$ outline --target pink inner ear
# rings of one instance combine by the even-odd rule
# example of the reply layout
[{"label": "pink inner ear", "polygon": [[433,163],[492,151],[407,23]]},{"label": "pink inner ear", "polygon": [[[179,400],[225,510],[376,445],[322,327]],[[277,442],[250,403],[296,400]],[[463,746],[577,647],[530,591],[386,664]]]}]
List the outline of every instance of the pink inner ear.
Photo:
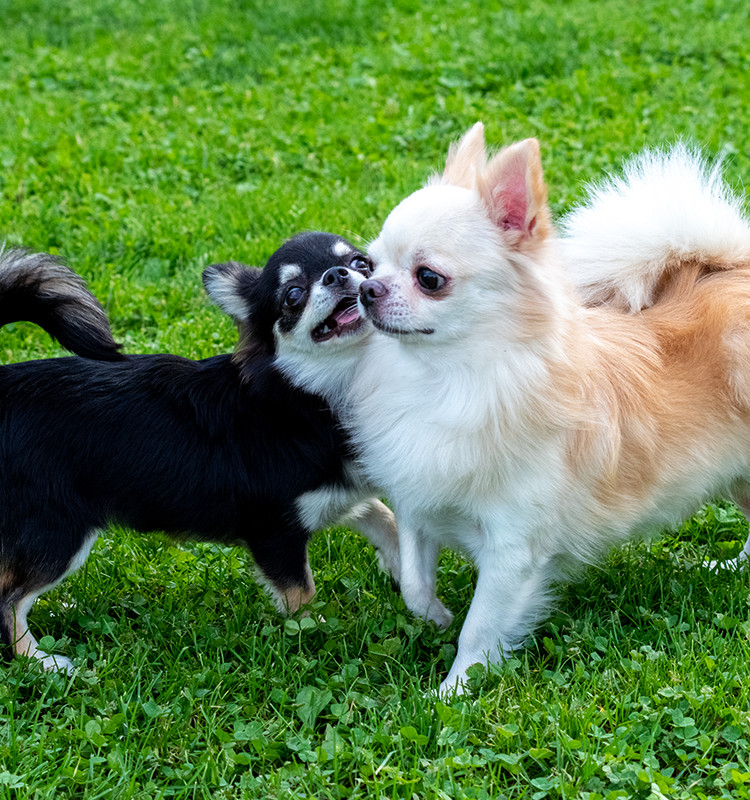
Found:
[{"label": "pink inner ear", "polygon": [[525,163],[514,165],[513,173],[506,176],[504,181],[493,191],[493,199],[498,215],[498,226],[505,229],[525,230],[528,207]]}]

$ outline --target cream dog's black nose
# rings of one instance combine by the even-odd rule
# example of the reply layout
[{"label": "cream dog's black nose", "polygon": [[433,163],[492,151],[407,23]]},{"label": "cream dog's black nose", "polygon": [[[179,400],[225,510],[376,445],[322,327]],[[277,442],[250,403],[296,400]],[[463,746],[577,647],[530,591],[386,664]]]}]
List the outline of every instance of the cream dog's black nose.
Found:
[{"label": "cream dog's black nose", "polygon": [[323,286],[329,286],[334,285],[343,286],[349,279],[349,274],[347,269],[342,267],[335,267],[327,270],[322,276],[321,281]]},{"label": "cream dog's black nose", "polygon": [[387,285],[376,279],[367,279],[360,284],[359,290],[361,302],[366,306],[372,305],[377,298],[384,296],[388,293]]}]

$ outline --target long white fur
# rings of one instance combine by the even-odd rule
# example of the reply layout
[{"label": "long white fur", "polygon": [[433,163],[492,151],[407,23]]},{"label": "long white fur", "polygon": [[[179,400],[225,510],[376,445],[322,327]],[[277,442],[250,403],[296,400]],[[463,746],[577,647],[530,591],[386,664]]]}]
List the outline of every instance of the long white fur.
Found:
[{"label": "long white fur", "polygon": [[621,305],[634,313],[651,305],[655,287],[662,276],[666,260],[693,254],[730,264],[747,252],[750,245],[750,228],[739,197],[733,194],[722,177],[721,162],[710,164],[700,150],[680,142],[670,149],[647,149],[626,163],[622,176],[613,176],[591,187],[585,200],[562,220],[562,249],[575,283],[588,303],[604,302]]},{"label": "long white fur", "polygon": [[[444,625],[451,615],[435,595],[435,565],[441,545],[461,550],[478,565],[477,589],[459,638],[458,655],[440,691],[463,691],[467,667],[478,661],[497,661],[524,641],[548,606],[551,583],[577,563],[594,561],[607,548],[655,526],[677,522],[740,475],[750,476],[749,443],[740,436],[722,438],[705,429],[685,430],[689,454],[655,477],[636,502],[603,500],[595,494],[595,479],[618,461],[623,426],[644,426],[643,441],[658,448],[658,422],[611,406],[611,394],[601,381],[617,380],[620,341],[610,335],[600,312],[583,306],[567,271],[575,257],[584,260],[576,282],[611,298],[612,288],[621,293],[631,311],[649,305],[653,288],[671,260],[693,254],[727,261],[750,253],[750,229],[716,173],[707,172],[700,159],[680,147],[668,154],[648,154],[629,169],[624,179],[596,193],[593,202],[569,226],[568,261],[561,259],[554,237],[531,253],[507,244],[510,239],[477,210],[477,189],[431,184],[408,198],[392,212],[369,252],[377,265],[373,277],[387,281],[393,295],[384,301],[386,318],[392,312],[402,329],[435,329],[434,335],[373,336],[355,372],[345,416],[355,433],[368,475],[391,498],[399,525],[402,593],[413,612]],[[411,283],[409,258],[454,269],[453,293],[449,299],[424,301]],[[648,380],[660,370],[659,354],[649,349],[649,338],[625,336],[631,381]],[[591,428],[588,460],[573,475],[568,450],[571,432]],[[558,386],[557,374],[575,375],[581,386]],[[580,401],[561,403],[564,393],[580,393]],[[529,314],[535,317],[533,335],[526,326]]]},{"label": "long white fur", "polygon": [[[436,595],[436,557],[444,545],[464,552],[479,568],[477,588],[460,635],[457,656],[440,691],[464,691],[467,667],[476,662],[497,661],[521,644],[547,609],[552,582],[634,535],[680,520],[741,477],[746,494],[743,509],[750,511],[750,429],[742,409],[750,405],[750,338],[744,312],[750,317],[750,289],[738,301],[740,309],[721,344],[727,357],[726,416],[714,427],[690,406],[691,378],[675,387],[654,331],[640,320],[664,274],[694,257],[729,273],[738,259],[750,281],[750,226],[719,173],[686,147],[646,153],[628,166],[623,179],[612,178],[568,219],[563,242],[551,233],[537,145],[527,142],[507,148],[486,164],[482,128],[478,124],[451,153],[444,175],[404,200],[389,216],[369,252],[376,265],[373,278],[388,286],[365,311],[375,325],[392,323],[402,334],[350,336],[329,353],[280,351],[279,359],[292,379],[327,396],[353,433],[367,477],[391,499],[398,523],[402,596],[412,612],[444,626],[453,618]],[[416,284],[420,263],[449,277],[445,297],[425,297]],[[708,418],[715,410],[714,397],[695,396]],[[619,477],[602,492],[602,479],[610,473]],[[503,214],[505,199],[521,206]],[[748,560],[748,546],[732,566]]]}]

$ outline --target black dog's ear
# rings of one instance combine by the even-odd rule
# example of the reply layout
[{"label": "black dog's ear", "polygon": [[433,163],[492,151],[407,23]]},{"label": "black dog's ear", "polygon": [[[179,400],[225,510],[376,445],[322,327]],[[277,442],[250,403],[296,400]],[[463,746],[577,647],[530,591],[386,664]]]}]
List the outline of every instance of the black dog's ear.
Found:
[{"label": "black dog's ear", "polygon": [[219,307],[239,323],[247,323],[252,311],[254,287],[261,274],[261,270],[254,267],[248,267],[236,262],[228,262],[209,266],[204,270],[202,277],[204,286],[208,294]]},{"label": "black dog's ear", "polygon": [[235,357],[240,365],[244,378],[249,380],[257,358],[261,358],[264,364],[267,356],[273,355],[274,347],[270,324],[264,326],[263,319],[258,318],[259,307],[263,306],[257,297],[259,282],[262,270],[235,262],[228,262],[209,266],[204,271],[202,277],[206,291],[216,304],[239,324],[240,340],[235,353]]}]

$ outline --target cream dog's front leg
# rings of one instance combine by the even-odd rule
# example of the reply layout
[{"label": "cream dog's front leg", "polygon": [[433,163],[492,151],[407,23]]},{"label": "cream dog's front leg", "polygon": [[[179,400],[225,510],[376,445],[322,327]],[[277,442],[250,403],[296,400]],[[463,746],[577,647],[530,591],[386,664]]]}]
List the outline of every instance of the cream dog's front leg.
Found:
[{"label": "cream dog's front leg", "polygon": [[453,614],[436,596],[437,577],[437,563],[440,550],[439,541],[425,534],[421,528],[406,514],[399,513],[398,507],[395,512],[398,523],[400,557],[401,561],[401,580],[400,587],[405,604],[415,616],[434,622],[438,627],[447,628],[453,620]]},{"label": "cream dog's front leg", "polygon": [[549,559],[534,558],[526,542],[502,543],[502,533],[485,537],[484,545],[476,558],[478,573],[476,590],[459,637],[458,652],[449,672],[439,689],[440,695],[446,697],[455,693],[462,694],[468,689],[466,671],[474,663],[486,664],[498,662],[509,656],[512,651],[522,645],[548,607],[550,582]]}]

